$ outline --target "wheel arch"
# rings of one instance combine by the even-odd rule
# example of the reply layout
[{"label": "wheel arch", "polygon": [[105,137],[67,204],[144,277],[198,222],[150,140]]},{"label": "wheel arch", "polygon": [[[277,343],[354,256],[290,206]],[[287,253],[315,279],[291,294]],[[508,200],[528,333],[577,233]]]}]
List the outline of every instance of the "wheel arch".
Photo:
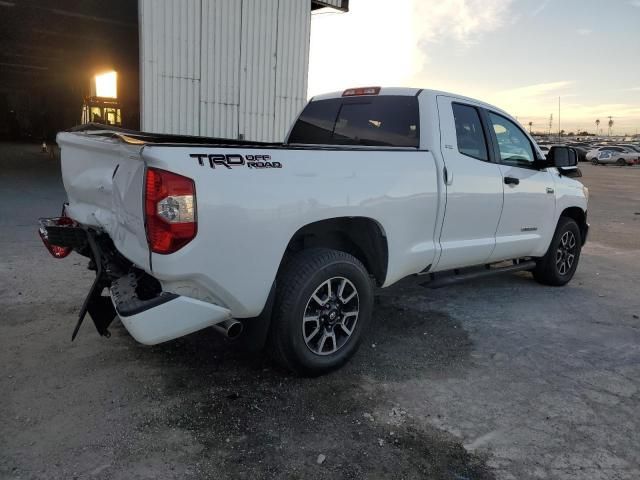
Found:
[{"label": "wheel arch", "polygon": [[573,219],[577,223],[580,230],[582,244],[584,244],[586,237],[588,227],[587,222],[587,214],[582,208],[575,206],[564,209],[559,217],[565,217]]},{"label": "wheel arch", "polygon": [[387,238],[383,228],[376,220],[368,217],[334,217],[309,223],[298,229],[289,241],[280,265],[279,272],[293,254],[308,248],[329,248],[346,252],[352,255],[360,260],[379,286],[383,284],[386,278],[388,266],[388,247]]}]

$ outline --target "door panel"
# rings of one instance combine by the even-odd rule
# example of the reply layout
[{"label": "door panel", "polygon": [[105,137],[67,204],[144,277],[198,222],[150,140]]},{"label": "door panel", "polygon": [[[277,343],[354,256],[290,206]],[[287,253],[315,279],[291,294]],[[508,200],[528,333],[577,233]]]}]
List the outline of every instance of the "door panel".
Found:
[{"label": "door panel", "polygon": [[554,228],[553,220],[555,213],[555,197],[553,176],[545,170],[538,170],[536,162],[536,154],[530,139],[516,123],[500,114],[488,112],[487,118],[491,126],[495,154],[500,160],[500,169],[504,185],[504,201],[502,213],[496,234],[496,246],[489,260],[496,261],[534,255],[539,252],[541,243],[550,237],[549,229]]},{"label": "door panel", "polygon": [[496,235],[496,245],[489,261],[494,261],[529,256],[539,249],[541,243],[552,232],[548,232],[549,228],[556,228],[552,225],[555,209],[554,181],[551,174],[547,172],[504,165],[500,165],[500,169],[504,178],[517,178],[520,183],[504,185],[504,203],[501,217]]},{"label": "door panel", "polygon": [[[456,100],[450,97],[439,96],[437,101],[440,120],[441,142],[441,149],[447,173],[445,214],[440,238],[441,256],[434,270],[442,270],[485,263],[495,247],[495,234],[502,209],[503,197],[502,175],[497,164],[475,158],[471,155],[482,155],[482,148],[469,130],[476,127],[468,117],[463,119],[463,113],[454,114],[452,105]],[[462,133],[459,140],[456,131],[456,119],[458,128]]]}]

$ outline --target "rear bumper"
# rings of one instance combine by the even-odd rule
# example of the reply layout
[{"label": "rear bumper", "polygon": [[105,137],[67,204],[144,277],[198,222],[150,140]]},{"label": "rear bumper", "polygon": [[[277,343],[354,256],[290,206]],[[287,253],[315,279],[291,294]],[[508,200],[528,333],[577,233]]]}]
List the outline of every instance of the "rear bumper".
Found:
[{"label": "rear bumper", "polygon": [[219,306],[188,297],[165,292],[148,299],[140,299],[136,293],[136,279],[134,274],[128,274],[112,282],[110,293],[114,307],[123,324],[136,341],[149,346],[171,340],[220,323],[231,318],[231,314],[229,310]]}]

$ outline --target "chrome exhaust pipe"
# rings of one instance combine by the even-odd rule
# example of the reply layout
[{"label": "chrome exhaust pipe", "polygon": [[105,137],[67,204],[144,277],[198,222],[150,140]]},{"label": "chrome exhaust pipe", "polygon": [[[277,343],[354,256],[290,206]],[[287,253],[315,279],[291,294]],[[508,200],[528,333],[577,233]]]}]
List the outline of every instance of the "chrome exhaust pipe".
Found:
[{"label": "chrome exhaust pipe", "polygon": [[243,324],[238,321],[233,319],[229,319],[222,322],[218,324],[213,325],[214,330],[218,331],[220,333],[230,339],[233,340],[237,339],[241,334],[243,330]]}]

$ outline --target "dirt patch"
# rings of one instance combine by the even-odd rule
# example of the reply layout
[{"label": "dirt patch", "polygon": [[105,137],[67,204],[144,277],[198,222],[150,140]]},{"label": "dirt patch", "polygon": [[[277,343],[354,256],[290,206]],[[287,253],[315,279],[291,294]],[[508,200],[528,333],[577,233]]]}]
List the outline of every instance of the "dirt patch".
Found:
[{"label": "dirt patch", "polygon": [[[189,473],[202,478],[233,473],[234,478],[456,478],[492,478],[482,459],[469,454],[453,439],[436,430],[418,428],[407,412],[387,404],[383,394],[369,385],[364,386],[358,374],[340,372],[318,379],[304,379],[288,376],[262,359],[243,356],[222,345],[217,345],[213,356],[209,347],[218,340],[204,333],[156,350],[150,356],[159,360],[165,370],[165,386],[157,395],[157,400],[169,405],[145,417],[137,426],[138,433],[150,440],[155,437],[166,438],[170,432],[186,432],[187,445],[182,446],[193,453],[193,466]],[[163,456],[167,445],[144,441],[152,447],[143,454]],[[318,454],[327,457],[321,465],[317,463]]]},{"label": "dirt patch", "polygon": [[[356,358],[346,368],[317,380],[294,377],[276,367],[263,357],[239,352],[213,332],[206,331],[160,346],[135,349],[139,362],[153,365],[160,373],[161,388],[149,389],[149,401],[159,406],[141,418],[135,428],[139,443],[147,446],[143,453],[124,447],[118,454],[130,465],[140,465],[142,460],[155,464],[167,456],[167,445],[178,438],[181,447],[171,449],[171,455],[181,454],[181,463],[190,466],[180,473],[197,479],[230,475],[237,478],[391,478],[476,479],[493,478],[482,458],[467,453],[455,439],[437,430],[418,426],[409,412],[391,403],[377,384],[378,379],[398,380],[402,378],[436,374],[449,365],[466,363],[471,344],[464,330],[446,315],[436,312],[423,312],[394,306],[395,300],[384,298],[377,309],[375,326]],[[318,465],[318,455],[323,455],[327,458]],[[398,356],[398,349],[412,354]]]}]

